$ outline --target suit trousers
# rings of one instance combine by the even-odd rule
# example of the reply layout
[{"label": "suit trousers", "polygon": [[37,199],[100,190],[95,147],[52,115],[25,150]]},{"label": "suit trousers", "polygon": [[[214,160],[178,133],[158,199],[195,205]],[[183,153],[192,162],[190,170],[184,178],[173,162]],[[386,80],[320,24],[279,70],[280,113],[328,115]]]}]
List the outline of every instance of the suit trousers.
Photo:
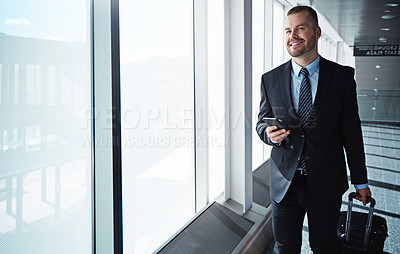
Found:
[{"label": "suit trousers", "polygon": [[[325,200],[319,195],[314,195],[310,190],[307,176],[302,175],[297,171],[283,200],[279,204],[272,200],[271,204],[272,210],[272,227],[275,240],[274,253],[288,254],[301,253],[303,221],[306,214],[308,219],[309,238],[310,246],[314,253],[323,254],[335,254],[339,253],[339,244],[336,237],[337,231],[338,220],[341,204],[341,195],[333,200]],[[324,180],[329,181],[329,179]]]}]

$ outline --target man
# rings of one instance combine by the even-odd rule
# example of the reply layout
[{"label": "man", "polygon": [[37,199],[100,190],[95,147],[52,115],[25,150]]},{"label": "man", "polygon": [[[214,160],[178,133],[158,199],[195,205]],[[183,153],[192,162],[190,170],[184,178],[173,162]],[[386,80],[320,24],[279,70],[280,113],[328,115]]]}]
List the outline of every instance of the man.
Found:
[{"label": "man", "polygon": [[[361,129],[356,96],[356,87],[353,68],[339,65],[319,56],[317,46],[321,33],[316,12],[309,6],[296,6],[287,13],[285,25],[285,41],[287,50],[293,59],[262,76],[260,112],[256,129],[261,139],[266,143],[273,146],[271,153],[270,175],[271,181],[270,186],[273,226],[273,231],[276,243],[273,253],[300,253],[302,240],[302,227],[305,213],[308,219],[310,245],[314,253],[338,253],[338,244],[336,238],[337,223],[343,194],[348,188],[348,184],[344,151],[345,150],[352,182],[362,197],[363,204],[367,204],[366,197],[371,195],[367,182],[367,175]],[[266,117],[279,119],[286,128],[278,130],[276,126],[268,126],[262,119]]]}]

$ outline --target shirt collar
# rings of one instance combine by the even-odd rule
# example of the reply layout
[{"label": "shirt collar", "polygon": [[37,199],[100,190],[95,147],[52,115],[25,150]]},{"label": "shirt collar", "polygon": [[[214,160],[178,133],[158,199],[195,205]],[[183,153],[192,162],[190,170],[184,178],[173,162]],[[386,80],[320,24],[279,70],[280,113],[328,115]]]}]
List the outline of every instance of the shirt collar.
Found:
[{"label": "shirt collar", "polygon": [[[314,73],[319,67],[320,56],[318,54],[318,57],[311,63],[307,66],[306,67],[309,73],[309,76],[312,76]],[[299,65],[292,59],[291,61],[292,65],[292,70],[297,77],[301,76],[300,75],[300,71],[302,67]]]}]

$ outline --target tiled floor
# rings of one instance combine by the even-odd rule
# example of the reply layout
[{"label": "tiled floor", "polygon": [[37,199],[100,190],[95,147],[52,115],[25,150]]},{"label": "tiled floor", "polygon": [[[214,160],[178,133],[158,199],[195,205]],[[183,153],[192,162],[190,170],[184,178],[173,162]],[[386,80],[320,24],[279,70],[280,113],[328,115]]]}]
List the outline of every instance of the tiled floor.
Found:
[{"label": "tiled floor", "polygon": [[[400,127],[366,124],[362,126],[363,130],[364,142],[370,188],[372,192],[372,196],[376,199],[375,214],[383,217],[387,220],[389,237],[385,241],[384,253],[389,253],[393,254],[400,253]],[[308,242],[307,221],[305,220],[303,229],[303,244],[301,253],[305,254],[311,253]],[[270,243],[264,254],[272,253],[273,243]],[[348,193],[355,190],[351,187],[343,196],[343,200],[347,200]],[[347,210],[347,204],[342,204],[342,210]],[[355,207],[354,211],[365,211]]]}]

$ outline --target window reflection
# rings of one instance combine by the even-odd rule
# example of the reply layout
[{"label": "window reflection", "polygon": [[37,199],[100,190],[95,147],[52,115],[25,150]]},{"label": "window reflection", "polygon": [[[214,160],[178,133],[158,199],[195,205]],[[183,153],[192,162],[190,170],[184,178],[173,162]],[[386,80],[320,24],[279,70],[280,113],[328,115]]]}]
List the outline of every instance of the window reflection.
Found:
[{"label": "window reflection", "polygon": [[[47,20],[48,26],[40,25],[47,13],[43,12],[44,3],[33,2],[31,19],[37,22],[29,27],[32,33],[23,34],[19,26],[28,24],[14,19],[0,25],[0,247],[0,253],[91,253],[91,168],[90,147],[82,142],[90,136],[90,127],[86,126],[86,113],[90,107],[90,59],[89,42],[85,36],[78,41],[70,41],[70,32],[64,30],[65,39],[47,39],[32,32],[39,31],[47,33],[52,31],[53,24],[62,23],[67,14],[62,11],[58,19],[52,16],[52,20]],[[16,3],[1,3],[0,9],[8,9],[8,15],[17,15]],[[87,13],[79,11],[81,20],[80,27],[86,29]],[[67,3],[48,4],[46,11],[52,8],[61,7]],[[68,1],[69,10],[76,3]],[[84,1],[79,1],[83,3],[83,10],[87,11]]]},{"label": "window reflection", "polygon": [[195,209],[194,180],[194,138],[193,29],[193,2],[185,0],[169,1],[158,0],[142,1],[138,0],[130,1],[122,0],[120,5],[121,77],[122,145],[123,211],[124,253],[151,253],[184,225],[194,214]]},{"label": "window reflection", "polygon": [[265,71],[265,42],[264,37],[266,32],[265,30],[264,17],[265,19],[264,6],[264,0],[256,0],[252,2],[252,63],[252,81],[253,85],[252,92],[252,115],[253,119],[252,122],[253,126],[252,130],[252,161],[253,171],[259,167],[268,157],[264,157],[264,144],[260,139],[255,129],[256,124],[258,119],[257,118],[259,110],[260,92],[260,86],[261,76]]},{"label": "window reflection", "polygon": [[208,176],[209,180],[208,189],[209,187],[209,201],[216,199],[225,190],[225,148],[227,143],[225,137],[226,114],[224,92],[225,85],[224,44],[224,0],[207,1],[207,37],[208,41],[207,46],[208,56],[207,54],[208,66],[208,118],[209,124],[208,128],[209,170]]}]

